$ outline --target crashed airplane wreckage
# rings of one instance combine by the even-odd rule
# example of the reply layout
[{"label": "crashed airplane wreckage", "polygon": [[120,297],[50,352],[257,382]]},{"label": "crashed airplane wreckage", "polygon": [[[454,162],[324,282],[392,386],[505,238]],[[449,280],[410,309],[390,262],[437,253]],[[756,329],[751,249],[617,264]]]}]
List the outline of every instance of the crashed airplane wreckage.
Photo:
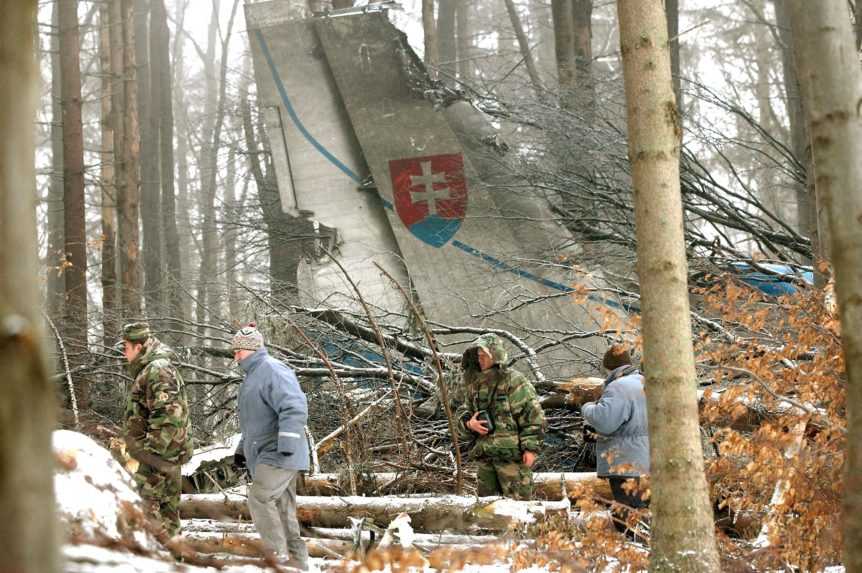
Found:
[{"label": "crashed airplane wreckage", "polygon": [[[403,297],[381,274],[375,262],[416,296],[427,319],[438,324],[468,324],[508,330],[536,347],[572,332],[575,346],[560,345],[538,357],[542,369],[555,376],[583,375],[584,361],[572,358],[601,355],[605,342],[587,334],[601,329],[610,313],[623,314],[620,303],[595,295],[572,297],[580,288],[601,286],[596,278],[551,261],[575,256],[571,234],[555,223],[543,198],[519,193],[496,130],[484,114],[431,79],[402,32],[389,23],[385,9],[373,5],[309,18],[304,0],[278,0],[245,5],[259,101],[270,143],[282,206],[286,211],[308,217],[337,231],[339,263],[358,285],[364,299],[378,308],[408,316]],[[356,303],[338,297],[350,292],[341,269],[330,261],[312,262],[299,272],[299,290],[315,304],[321,300],[349,307]]]}]

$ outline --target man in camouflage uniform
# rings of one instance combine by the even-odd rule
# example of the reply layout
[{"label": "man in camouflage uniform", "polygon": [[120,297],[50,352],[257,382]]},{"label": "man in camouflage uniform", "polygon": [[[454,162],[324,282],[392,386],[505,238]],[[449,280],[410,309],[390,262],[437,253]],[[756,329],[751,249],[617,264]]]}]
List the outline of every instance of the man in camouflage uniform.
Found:
[{"label": "man in camouflage uniform", "polygon": [[133,381],[126,404],[124,432],[127,452],[140,463],[134,478],[144,501],[152,512],[160,515],[166,531],[171,536],[180,532],[179,506],[181,489],[181,465],[190,459],[193,452],[193,445],[190,433],[189,409],[184,384],[179,372],[172,362],[175,357],[171,349],[152,336],[146,323],[138,322],[125,325],[123,329],[123,352],[128,362],[128,371]]},{"label": "man in camouflage uniform", "polygon": [[516,499],[529,500],[533,493],[532,467],[543,443],[545,418],[534,388],[530,382],[519,372],[506,368],[507,354],[502,341],[497,335],[489,333],[478,337],[465,352],[464,381],[465,402],[458,412],[459,429],[463,436],[477,436],[471,451],[471,457],[480,463],[477,471],[479,496],[502,495]]}]

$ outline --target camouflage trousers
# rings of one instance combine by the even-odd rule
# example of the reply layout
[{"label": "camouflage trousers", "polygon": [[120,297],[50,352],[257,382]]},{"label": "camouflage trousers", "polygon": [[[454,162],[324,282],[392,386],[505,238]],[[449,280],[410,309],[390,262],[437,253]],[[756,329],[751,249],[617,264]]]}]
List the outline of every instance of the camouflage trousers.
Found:
[{"label": "camouflage trousers", "polygon": [[180,519],[179,506],[182,487],[181,468],[177,464],[172,472],[166,473],[145,464],[141,464],[134,477],[146,509],[150,516],[158,515],[166,532],[170,537],[180,532]]},{"label": "camouflage trousers", "polygon": [[521,462],[500,462],[488,460],[481,460],[477,468],[478,488],[479,497],[501,495],[518,500],[531,500],[533,493],[533,471]]}]

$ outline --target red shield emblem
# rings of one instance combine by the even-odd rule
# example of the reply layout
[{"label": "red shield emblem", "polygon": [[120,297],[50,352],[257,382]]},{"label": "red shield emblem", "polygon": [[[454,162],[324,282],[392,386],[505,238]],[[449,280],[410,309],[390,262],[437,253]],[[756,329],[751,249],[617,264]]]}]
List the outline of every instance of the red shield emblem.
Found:
[{"label": "red shield emblem", "polygon": [[393,187],[395,209],[401,220],[414,236],[435,247],[440,247],[446,244],[459,229],[466,213],[467,205],[467,187],[464,172],[463,154],[458,153],[393,160],[389,162],[390,174]]}]

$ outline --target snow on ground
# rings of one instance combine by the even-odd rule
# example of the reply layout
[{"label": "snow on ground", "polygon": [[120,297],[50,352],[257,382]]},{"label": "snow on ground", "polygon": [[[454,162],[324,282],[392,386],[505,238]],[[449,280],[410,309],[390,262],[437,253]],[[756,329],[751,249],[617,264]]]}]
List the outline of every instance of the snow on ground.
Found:
[{"label": "snow on ground", "polygon": [[191,460],[182,466],[182,476],[191,476],[203,463],[211,461],[220,461],[226,458],[233,457],[242,434],[238,433],[231,436],[223,442],[216,443],[202,448],[196,449]]},{"label": "snow on ground", "polygon": [[72,530],[83,534],[87,537],[103,536],[113,540],[120,540],[124,534],[128,535],[143,548],[154,549],[158,544],[153,537],[134,525],[143,516],[141,499],[136,491],[132,477],[113,457],[110,452],[86,435],[66,430],[56,430],[52,437],[53,448],[58,467],[54,477],[54,486],[58,513],[62,521]]}]

